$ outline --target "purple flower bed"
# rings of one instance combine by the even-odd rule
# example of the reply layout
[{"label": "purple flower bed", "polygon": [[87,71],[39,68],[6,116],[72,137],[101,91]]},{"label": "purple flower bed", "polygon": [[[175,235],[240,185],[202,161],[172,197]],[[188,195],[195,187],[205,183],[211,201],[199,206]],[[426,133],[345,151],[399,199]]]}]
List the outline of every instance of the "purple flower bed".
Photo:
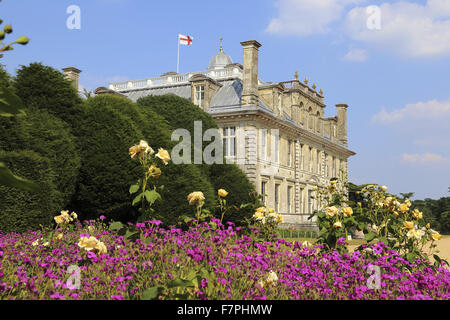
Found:
[{"label": "purple flower bed", "polygon": [[[409,263],[382,243],[349,254],[329,253],[320,252],[321,246],[307,247],[297,242],[291,243],[281,239],[271,242],[259,243],[253,238],[242,234],[241,229],[229,225],[216,228],[204,223],[187,231],[173,228],[167,230],[158,226],[156,221],[138,225],[136,241],[130,241],[113,231],[109,231],[108,226],[100,221],[92,221],[82,226],[79,222],[73,230],[65,232],[62,238],[49,241],[41,240],[44,232],[31,232],[24,234],[0,234],[0,299],[140,299],[145,289],[157,286],[164,286],[175,278],[184,279],[194,272],[207,270],[211,276],[201,278],[197,286],[190,288],[167,288],[160,298],[171,299],[180,290],[187,294],[189,299],[441,299],[450,299],[450,271],[444,267],[434,268],[430,265],[418,265]],[[95,250],[87,251],[79,247],[80,237],[93,236],[106,246],[107,252],[101,254]],[[380,272],[379,288],[369,289],[368,283],[373,267],[378,265]],[[72,286],[77,283],[68,271],[70,266],[78,268],[80,282],[78,289]]]}]

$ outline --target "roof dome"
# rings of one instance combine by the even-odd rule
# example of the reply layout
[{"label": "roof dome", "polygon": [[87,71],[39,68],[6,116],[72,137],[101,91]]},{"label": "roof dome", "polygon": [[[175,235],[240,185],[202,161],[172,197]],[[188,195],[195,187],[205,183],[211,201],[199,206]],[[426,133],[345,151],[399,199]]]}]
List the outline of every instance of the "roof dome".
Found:
[{"label": "roof dome", "polygon": [[227,54],[223,52],[222,43],[222,39],[221,37],[220,51],[211,58],[210,63],[208,69],[223,69],[226,65],[231,64],[233,63],[231,57]]}]

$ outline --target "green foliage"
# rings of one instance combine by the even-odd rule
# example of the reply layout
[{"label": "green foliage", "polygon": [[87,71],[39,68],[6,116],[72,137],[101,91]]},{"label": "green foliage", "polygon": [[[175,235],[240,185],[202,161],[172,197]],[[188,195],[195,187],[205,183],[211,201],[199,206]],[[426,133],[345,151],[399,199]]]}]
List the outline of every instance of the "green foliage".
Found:
[{"label": "green foliage", "polygon": [[81,215],[83,219],[96,217],[104,215],[111,219],[132,221],[135,216],[134,211],[131,207],[130,198],[128,191],[129,185],[135,182],[140,174],[140,169],[130,159],[128,155],[128,149],[135,141],[139,141],[143,134],[130,118],[117,110],[118,105],[125,109],[134,106],[129,101],[111,96],[105,97],[100,96],[87,100],[83,115],[75,125],[74,131],[76,132],[80,146],[82,163],[79,174],[77,190],[70,207]]},{"label": "green foliage", "polygon": [[[387,186],[367,185],[360,187],[346,182],[346,177],[344,173],[336,182],[331,181],[327,190],[317,190],[315,196],[322,209],[312,214],[310,218],[316,216],[318,225],[320,230],[318,242],[324,244],[326,249],[330,250],[334,248],[345,252],[346,247],[337,245],[338,239],[345,236],[356,229],[364,233],[364,238],[367,244],[379,241],[385,243],[389,248],[397,251],[408,261],[413,262],[417,259],[426,259],[432,255],[436,245],[435,241],[439,241],[441,235],[431,227],[421,211],[417,209],[411,209],[411,202],[406,196],[411,194],[403,194],[403,200],[394,195],[387,193]],[[425,252],[426,245],[430,248]],[[354,208],[348,207],[350,204]]]},{"label": "green foliage", "polygon": [[37,230],[41,224],[46,227],[52,223],[52,218],[60,211],[63,204],[63,200],[61,194],[58,190],[56,184],[58,177],[52,169],[50,160],[32,151],[26,151],[10,152],[0,151],[0,161],[4,162],[13,173],[22,177],[35,181],[39,186],[39,191],[35,193],[31,193],[24,191],[19,191],[10,187],[0,186],[0,230],[4,232],[24,232],[28,230]]},{"label": "green foliage", "polygon": [[75,88],[71,85],[70,81],[66,80],[63,74],[54,68],[38,63],[32,63],[28,66],[23,66],[17,71],[17,75],[14,81],[14,86],[16,90],[16,94],[22,99],[24,105],[28,107],[33,107],[39,109],[43,109],[65,121],[70,124],[75,124],[78,120],[77,116],[80,114],[79,106],[82,102]]},{"label": "green foliage", "polygon": [[[12,34],[13,30],[12,26],[8,24],[3,26],[3,30],[0,29],[0,53],[10,51],[11,51],[15,48],[13,46],[16,44],[25,45],[29,42],[29,38],[22,36],[18,37],[15,41],[8,43],[3,43],[4,39],[5,39],[7,34]],[[3,22],[0,18],[0,26]],[[0,54],[0,58],[2,58],[4,54]]]},{"label": "green foliage", "polygon": [[[256,207],[261,206],[255,195],[255,190],[253,185],[242,171],[236,165],[226,164],[215,164],[211,165],[203,164],[201,165],[191,165],[199,168],[203,174],[205,180],[210,181],[213,190],[224,189],[228,191],[227,202],[228,206],[234,206],[238,207],[244,203],[252,203],[252,206],[247,206],[241,210],[227,215],[228,220],[239,224],[243,224],[245,218],[249,218],[253,214]],[[203,132],[212,128],[218,128],[217,124],[211,116],[187,100],[174,95],[167,95],[163,96],[150,96],[139,99],[138,103],[146,113],[151,110],[164,117],[172,132],[180,127],[189,131],[193,140],[194,134],[194,121],[201,121]],[[212,210],[211,203],[216,202],[216,191],[211,195],[214,197],[213,202],[206,203],[204,208]],[[207,191],[199,189],[191,189],[191,191],[204,191],[207,202],[209,197]],[[202,144],[203,150],[211,142],[205,141]],[[214,208],[215,215],[220,218],[220,213]],[[194,144],[192,140],[192,158],[194,153]]]},{"label": "green foliage", "polygon": [[[103,95],[88,100],[85,112],[81,120],[77,124],[76,132],[80,139],[82,152],[82,167],[80,171],[78,191],[71,206],[73,210],[90,218],[104,215],[111,219],[125,221],[132,221],[138,218],[137,210],[132,207],[131,203],[134,197],[129,194],[129,188],[141,177],[142,168],[129,157],[128,149],[143,138],[150,143],[152,148],[156,150],[160,147],[171,146],[170,137],[164,123],[158,115],[148,109],[144,114],[137,109],[135,104],[124,98],[111,95]],[[153,208],[160,219],[169,224],[176,224],[178,217],[184,213],[190,212],[191,209],[186,199],[188,194],[194,189],[203,190],[210,199],[208,203],[211,207],[214,196],[213,188],[196,167],[188,165],[175,165],[170,163],[163,168],[164,174],[156,180],[156,187],[165,186],[160,193],[162,200],[155,202]]]},{"label": "green foliage", "polygon": [[423,212],[424,216],[430,223],[432,228],[439,230],[444,234],[450,234],[450,197],[443,197],[437,200],[427,198],[423,200],[416,200],[412,201],[411,209],[417,209]]},{"label": "green foliage", "polygon": [[75,142],[75,138],[71,133],[71,129],[65,122],[50,114],[46,110],[42,110],[34,108],[27,108],[27,117],[4,118],[0,118],[0,149],[10,151],[31,150],[50,160],[51,166],[53,170],[58,176],[56,183],[57,188],[63,195],[65,205],[69,202],[75,190],[78,173],[81,161]]}]

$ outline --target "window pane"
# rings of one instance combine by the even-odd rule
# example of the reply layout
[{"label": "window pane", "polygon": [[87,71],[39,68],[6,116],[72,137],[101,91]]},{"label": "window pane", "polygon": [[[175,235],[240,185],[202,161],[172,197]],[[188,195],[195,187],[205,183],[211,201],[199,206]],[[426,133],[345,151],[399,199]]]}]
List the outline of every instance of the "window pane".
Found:
[{"label": "window pane", "polygon": [[230,142],[230,156],[235,156],[235,138],[229,138]]},{"label": "window pane", "polygon": [[235,127],[230,127],[230,136],[235,136]]},{"label": "window pane", "polygon": [[223,138],[224,154],[226,156],[228,156],[227,145],[227,139],[225,138]]}]

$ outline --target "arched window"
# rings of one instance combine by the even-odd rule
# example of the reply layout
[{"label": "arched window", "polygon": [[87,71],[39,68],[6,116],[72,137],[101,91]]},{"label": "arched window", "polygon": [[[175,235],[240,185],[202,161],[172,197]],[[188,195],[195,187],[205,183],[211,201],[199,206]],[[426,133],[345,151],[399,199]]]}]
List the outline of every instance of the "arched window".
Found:
[{"label": "arched window", "polygon": [[316,119],[316,131],[319,132],[321,131],[320,124],[320,120],[321,116],[319,111],[317,111],[316,117],[315,121]]},{"label": "arched window", "polygon": [[296,122],[299,123],[300,123],[304,124],[304,116],[303,116],[305,109],[304,111],[304,106],[302,101],[300,104],[300,107],[298,111],[298,118],[294,120],[298,121]]},{"label": "arched window", "polygon": [[314,116],[312,110],[312,109],[313,108],[309,107],[307,115],[308,121],[308,127],[309,129],[313,129],[314,123]]}]

